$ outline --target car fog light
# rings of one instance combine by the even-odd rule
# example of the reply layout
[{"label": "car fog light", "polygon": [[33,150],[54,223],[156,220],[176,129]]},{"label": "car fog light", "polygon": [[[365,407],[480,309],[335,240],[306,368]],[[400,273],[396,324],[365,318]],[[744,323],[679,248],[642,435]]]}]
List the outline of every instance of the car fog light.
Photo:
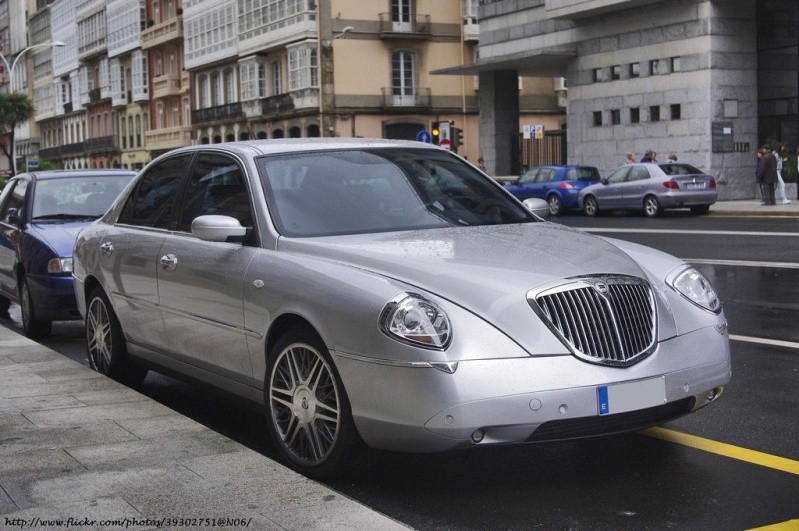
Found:
[{"label": "car fog light", "polygon": [[484,436],[484,431],[481,429],[476,429],[472,434],[471,438],[474,443],[479,443],[483,440]]}]

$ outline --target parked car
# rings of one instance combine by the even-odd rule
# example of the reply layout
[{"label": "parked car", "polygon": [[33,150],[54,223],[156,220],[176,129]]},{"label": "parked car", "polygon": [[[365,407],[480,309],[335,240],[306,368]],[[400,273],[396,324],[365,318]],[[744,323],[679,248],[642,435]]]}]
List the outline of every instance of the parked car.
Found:
[{"label": "parked car", "polygon": [[345,473],[364,448],[427,452],[500,444],[569,439],[641,429],[696,410],[717,399],[730,379],[730,355],[726,320],[716,293],[700,272],[677,258],[632,243],[603,239],[539,219],[489,177],[447,150],[414,142],[361,139],[288,139],[236,142],[178,148],[152,161],[102,218],[82,231],[75,244],[75,293],[86,324],[88,359],[95,370],[120,380],[139,381],[149,368],[166,369],[253,401],[262,407],[278,454],[293,468],[315,478]]},{"label": "parked car", "polygon": [[53,321],[80,319],[72,284],[72,252],[77,233],[102,215],[122,190],[135,177],[135,172],[122,170],[65,170],[61,171],[40,171],[20,174],[9,181],[0,195],[0,312],[7,313],[11,302],[20,303],[24,332],[29,338],[39,338],[49,335]]},{"label": "parked car", "polygon": [[681,163],[667,163],[661,164],[643,163],[623,166],[614,171],[610,176],[599,183],[585,188],[580,193],[578,199],[579,205],[587,216],[595,216],[603,211],[624,210],[643,211],[647,217],[658,217],[664,209],[687,208],[694,214],[706,214],[712,204],[717,201],[718,195],[715,178],[690,165]]},{"label": "parked car", "polygon": [[586,186],[600,182],[600,175],[597,168],[589,166],[580,166],[568,165],[566,166],[545,166],[535,167],[523,173],[516,181],[506,184],[505,187],[516,197],[523,200],[529,198],[539,198],[548,201],[551,216],[558,216],[568,209],[578,208],[578,194]]}]

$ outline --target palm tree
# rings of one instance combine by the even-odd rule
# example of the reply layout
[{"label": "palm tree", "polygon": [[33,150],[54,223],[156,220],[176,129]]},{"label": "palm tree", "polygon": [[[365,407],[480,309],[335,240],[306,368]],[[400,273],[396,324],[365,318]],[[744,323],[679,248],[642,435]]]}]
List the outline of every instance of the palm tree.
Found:
[{"label": "palm tree", "polygon": [[4,134],[3,140],[0,144],[2,151],[9,160],[9,167],[14,174],[14,142],[15,128],[29,120],[34,116],[34,105],[27,93],[19,92],[13,92],[11,93],[0,93],[0,133]]}]

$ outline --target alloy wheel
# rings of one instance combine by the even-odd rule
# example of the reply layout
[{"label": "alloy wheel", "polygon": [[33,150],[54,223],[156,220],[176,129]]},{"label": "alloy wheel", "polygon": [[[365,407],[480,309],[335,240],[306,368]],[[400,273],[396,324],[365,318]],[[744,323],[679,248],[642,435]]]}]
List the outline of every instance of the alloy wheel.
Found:
[{"label": "alloy wheel", "polygon": [[108,374],[112,358],[112,334],[111,323],[108,311],[104,302],[99,296],[91,300],[86,317],[86,325],[87,347],[89,361],[91,368],[103,374]]}]

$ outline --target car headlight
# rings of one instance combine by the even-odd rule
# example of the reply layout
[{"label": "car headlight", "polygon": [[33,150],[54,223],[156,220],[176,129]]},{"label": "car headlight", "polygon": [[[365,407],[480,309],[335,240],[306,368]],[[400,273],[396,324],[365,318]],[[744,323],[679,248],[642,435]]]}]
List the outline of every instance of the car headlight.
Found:
[{"label": "car headlight", "polygon": [[61,273],[71,273],[73,270],[73,261],[72,256],[68,258],[56,258],[52,259],[48,262],[47,269],[48,273],[54,274]]},{"label": "car headlight", "polygon": [[721,303],[714,289],[706,278],[697,270],[693,267],[688,266],[669,275],[667,282],[670,286],[683,296],[696,305],[706,310],[716,314],[721,313]]},{"label": "car headlight", "polygon": [[439,306],[418,294],[404,293],[387,303],[380,316],[380,328],[384,333],[401,341],[428,348],[443,349],[447,347],[451,339],[451,329],[448,317]]}]

